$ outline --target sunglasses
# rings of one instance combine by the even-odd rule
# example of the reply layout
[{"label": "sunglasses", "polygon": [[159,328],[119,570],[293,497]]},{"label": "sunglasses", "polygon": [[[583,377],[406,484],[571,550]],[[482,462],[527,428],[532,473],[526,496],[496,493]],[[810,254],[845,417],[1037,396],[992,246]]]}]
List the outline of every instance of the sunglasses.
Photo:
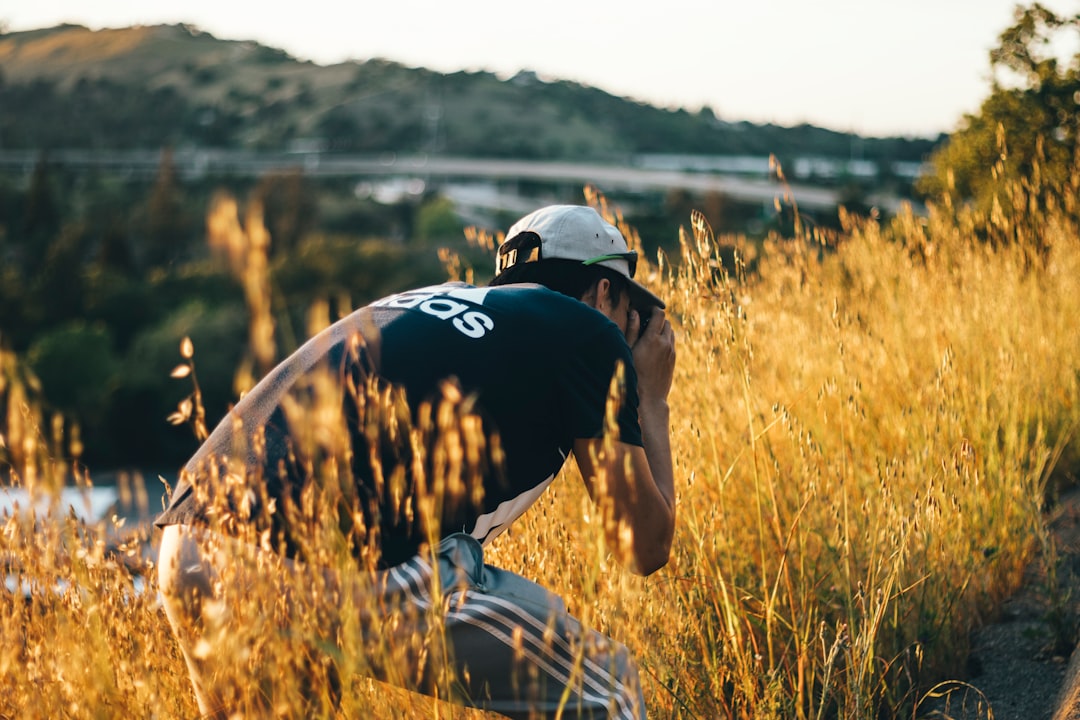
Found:
[{"label": "sunglasses", "polygon": [[[541,249],[542,240],[538,234],[531,232],[523,232],[506,241],[498,249],[496,261],[496,270],[498,274],[516,265],[542,260]],[[636,250],[623,253],[611,253],[584,260],[582,264],[588,266],[611,260],[623,259],[628,263],[629,276],[633,278],[636,272],[638,257]]]},{"label": "sunglasses", "polygon": [[636,272],[638,255],[636,251],[629,251],[624,253],[615,253],[602,255],[583,261],[583,265],[594,265],[609,260],[623,259],[627,261],[628,267],[629,277],[633,278]]}]

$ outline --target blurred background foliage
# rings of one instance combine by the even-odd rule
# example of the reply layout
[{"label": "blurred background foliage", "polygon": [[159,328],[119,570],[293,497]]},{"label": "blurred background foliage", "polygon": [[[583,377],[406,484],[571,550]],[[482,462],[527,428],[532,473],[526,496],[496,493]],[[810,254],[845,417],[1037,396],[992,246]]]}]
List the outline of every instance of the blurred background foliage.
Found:
[{"label": "blurred background foliage", "polygon": [[[240,281],[231,274],[227,258],[206,243],[206,214],[219,186],[179,181],[165,158],[157,178],[148,182],[77,178],[42,161],[26,188],[0,178],[0,345],[22,357],[39,380],[45,411],[59,412],[80,426],[87,464],[94,466],[175,467],[195,448],[191,430],[169,426],[164,420],[187,390],[168,375],[179,360],[180,339],[191,336],[198,353],[198,373],[211,418],[220,418],[234,399],[233,375],[245,354],[249,318]],[[330,302],[335,317],[379,296],[416,284],[436,282],[445,278],[435,247],[455,235],[464,243],[463,228],[443,199],[421,197],[408,206],[384,206],[372,201],[340,201],[352,187],[316,186],[298,173],[268,175],[246,187],[237,182],[242,204],[261,202],[272,239],[269,254],[273,307],[281,353],[288,352],[306,338],[307,311],[316,302]],[[347,217],[321,216],[322,198],[347,208]],[[326,230],[348,226],[349,232]]]}]

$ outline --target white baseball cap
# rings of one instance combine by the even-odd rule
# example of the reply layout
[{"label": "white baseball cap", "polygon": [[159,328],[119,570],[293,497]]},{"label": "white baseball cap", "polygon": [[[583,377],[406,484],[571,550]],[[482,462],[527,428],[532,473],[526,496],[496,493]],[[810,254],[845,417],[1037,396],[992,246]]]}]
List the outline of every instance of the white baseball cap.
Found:
[{"label": "white baseball cap", "polygon": [[633,279],[637,264],[637,252],[629,250],[626,241],[618,229],[603,219],[593,207],[573,205],[551,205],[539,209],[518,220],[507,232],[505,241],[500,245],[496,257],[496,274],[521,263],[552,259],[577,260],[586,265],[600,265],[611,269],[626,277],[629,282],[632,305],[640,310],[654,305],[664,309],[666,303]]}]

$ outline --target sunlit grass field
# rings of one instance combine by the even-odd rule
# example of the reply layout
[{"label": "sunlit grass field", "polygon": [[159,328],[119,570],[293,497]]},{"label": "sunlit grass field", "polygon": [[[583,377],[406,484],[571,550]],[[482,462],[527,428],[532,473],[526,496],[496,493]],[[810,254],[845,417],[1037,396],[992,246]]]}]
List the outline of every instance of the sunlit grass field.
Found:
[{"label": "sunlit grass field", "polygon": [[[626,644],[639,660],[651,717],[662,718],[881,718],[921,716],[942,681],[962,678],[968,635],[1016,587],[1025,564],[1038,552],[1053,553],[1041,517],[1046,504],[1076,474],[1080,384],[1080,255],[1076,208],[1041,207],[1021,184],[1002,184],[1001,206],[988,218],[942,201],[925,217],[906,212],[883,223],[850,220],[843,233],[825,234],[796,225],[796,237],[759,242],[715,236],[700,215],[687,218],[679,256],[652,258],[638,273],[666,300],[678,340],[678,365],[670,401],[679,508],[674,553],[667,568],[644,580],[620,569],[603,545],[600,515],[589,501],[571,461],[553,487],[489,552],[486,559],[560,593],[575,616]],[[106,541],[106,526],[87,526],[58,509],[0,519],[0,554],[12,579],[0,596],[0,717],[197,717],[198,711],[182,658],[154,592],[138,592],[143,577],[152,588],[156,569],[142,559],[157,537],[134,532],[119,548]],[[247,645],[206,649],[229,657],[237,678],[253,677],[268,716],[438,718],[483,716],[363,678],[359,646],[341,661],[346,680],[338,710],[327,701],[301,704],[297,668],[306,666],[299,637],[318,628],[317,615],[299,617],[287,632],[267,618],[250,631]],[[4,356],[0,393],[7,416],[4,441],[11,482],[44,494],[69,476],[72,430],[34,413],[32,381],[13,356]]]}]

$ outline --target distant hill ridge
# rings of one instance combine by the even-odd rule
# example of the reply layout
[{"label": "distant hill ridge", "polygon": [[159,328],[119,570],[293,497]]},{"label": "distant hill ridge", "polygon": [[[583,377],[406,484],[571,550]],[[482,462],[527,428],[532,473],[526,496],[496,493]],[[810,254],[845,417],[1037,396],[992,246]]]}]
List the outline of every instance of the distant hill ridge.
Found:
[{"label": "distant hill ridge", "polygon": [[0,35],[0,64],[6,80],[20,82],[44,79],[60,82],[66,88],[81,77],[108,78],[127,81],[141,80],[155,85],[160,83],[159,74],[193,65],[207,65],[226,61],[263,62],[271,58],[300,65],[314,66],[294,60],[283,51],[264,47],[253,41],[221,40],[190,25],[163,25],[105,29],[94,31],[80,25],[64,24],[55,27]]},{"label": "distant hill ridge", "polygon": [[922,160],[936,143],[936,139],[866,138],[807,125],[789,128],[719,120],[712,112],[663,109],[570,81],[544,81],[528,71],[506,80],[487,72],[441,73],[380,59],[321,66],[252,41],[222,40],[187,24],[97,30],[71,25],[0,35],[0,148],[138,148],[185,145],[274,150],[295,146],[316,147],[329,152],[430,152],[464,156],[607,161],[644,153],[852,157],[885,162]]}]

